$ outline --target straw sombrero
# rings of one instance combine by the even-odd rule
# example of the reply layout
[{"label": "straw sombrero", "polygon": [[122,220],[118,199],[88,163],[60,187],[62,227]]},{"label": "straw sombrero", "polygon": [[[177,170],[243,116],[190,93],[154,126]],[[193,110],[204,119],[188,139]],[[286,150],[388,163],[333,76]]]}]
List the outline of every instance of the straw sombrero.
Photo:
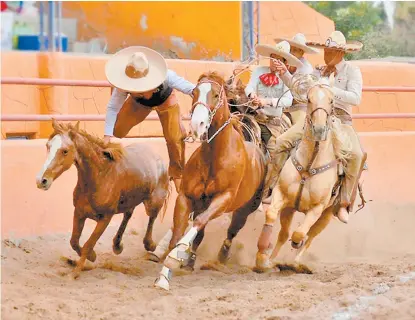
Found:
[{"label": "straw sombrero", "polygon": [[319,53],[319,50],[310,47],[306,45],[306,39],[305,35],[301,33],[297,33],[292,39],[282,38],[277,38],[273,40],[276,42],[287,41],[290,45],[291,47],[295,47],[300,49],[309,54],[315,54]]},{"label": "straw sombrero", "polygon": [[149,48],[140,46],[132,46],[119,51],[110,58],[106,64],[105,69],[105,73],[108,81],[115,87],[127,92],[139,93],[149,91],[154,89],[161,85],[165,80],[167,76],[167,65],[165,60],[161,54]]},{"label": "straw sombrero", "polygon": [[290,44],[286,41],[282,41],[274,45],[257,45],[255,48],[256,52],[260,55],[265,57],[269,57],[271,54],[275,54],[282,57],[286,59],[289,65],[297,67],[302,67],[302,62],[290,53]]},{"label": "straw sombrero", "polygon": [[363,46],[362,42],[356,41],[346,41],[345,37],[343,33],[339,31],[335,31],[331,33],[331,34],[325,42],[324,44],[316,42],[307,42],[307,45],[317,48],[326,48],[335,49],[347,52],[348,53],[357,52],[361,50]]}]

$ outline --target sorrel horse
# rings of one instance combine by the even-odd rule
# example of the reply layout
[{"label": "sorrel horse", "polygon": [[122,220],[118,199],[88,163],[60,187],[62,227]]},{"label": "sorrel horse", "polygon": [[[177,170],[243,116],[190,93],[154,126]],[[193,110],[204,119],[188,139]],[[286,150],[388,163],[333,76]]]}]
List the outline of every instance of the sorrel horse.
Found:
[{"label": "sorrel horse", "polygon": [[[239,121],[231,117],[224,88],[226,82],[215,72],[204,73],[199,77],[193,100],[191,124],[191,129],[194,136],[203,142],[186,163],[183,175],[182,186],[175,203],[173,232],[169,247],[171,251],[166,258],[159,277],[154,285],[168,291],[171,277],[171,269],[179,268],[190,259],[193,265],[195,261],[195,254],[204,236],[204,228],[210,220],[217,218],[227,212],[233,212],[231,224],[228,229],[227,236],[219,252],[218,258],[221,263],[225,263],[228,257],[232,241],[246,222],[248,215],[256,210],[260,206],[262,196],[264,179],[266,172],[266,161],[259,147],[253,143],[245,141],[239,127]],[[193,227],[182,237],[188,225],[188,218],[193,211]]]},{"label": "sorrel horse", "polygon": [[[73,229],[70,244],[80,257],[72,274],[74,278],[78,277],[85,264],[86,258],[93,263],[96,259],[96,255],[93,249],[96,243],[109,224],[114,214],[124,213],[124,217],[117,233],[113,240],[113,252],[118,255],[123,251],[122,236],[136,206],[143,202],[149,219],[148,226],[143,242],[146,250],[153,252],[156,246],[152,239],[153,225],[160,211],[164,217],[167,206],[170,190],[167,167],[163,160],[148,147],[142,144],[132,144],[126,147],[115,143],[108,143],[79,129],[79,122],[75,125],[59,123],[53,119],[52,125],[54,130],[46,144],[48,152],[46,161],[37,177],[37,187],[44,190],[48,190],[56,179],[74,163],[78,172],[78,180],[73,195],[73,202],[75,207],[73,223]],[[79,241],[87,217],[97,222],[95,229],[82,248]]]},{"label": "sorrel horse", "polygon": [[330,89],[335,78],[331,77],[329,83],[315,83],[308,91],[308,97],[307,112],[303,137],[291,154],[290,158],[284,165],[272,194],[271,204],[266,212],[266,221],[258,241],[258,251],[256,259],[256,267],[259,272],[271,268],[270,256],[271,252],[270,238],[273,226],[279,214],[281,225],[277,243],[271,257],[276,257],[283,244],[288,240],[291,222],[295,211],[305,212],[305,220],[294,232],[291,239],[293,248],[301,249],[296,255],[295,262],[299,265],[301,256],[310,246],[313,239],[329,224],[341,195],[340,188],[341,182],[339,178],[338,164],[344,164],[350,155],[351,146],[349,138],[341,131],[340,122],[332,113],[334,95]]}]

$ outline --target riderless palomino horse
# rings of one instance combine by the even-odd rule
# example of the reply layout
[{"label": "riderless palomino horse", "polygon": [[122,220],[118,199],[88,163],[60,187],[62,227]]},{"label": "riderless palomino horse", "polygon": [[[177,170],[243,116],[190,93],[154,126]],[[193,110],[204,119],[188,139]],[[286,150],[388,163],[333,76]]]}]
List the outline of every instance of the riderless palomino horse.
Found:
[{"label": "riderless palomino horse", "polygon": [[334,77],[330,77],[330,84],[315,83],[308,91],[308,105],[303,137],[292,152],[291,156],[284,166],[272,194],[272,202],[266,213],[266,221],[258,242],[258,251],[256,259],[256,266],[258,271],[262,271],[271,267],[270,259],[271,249],[270,239],[273,226],[280,213],[281,228],[276,246],[272,254],[272,258],[276,256],[284,243],[288,240],[291,221],[296,210],[306,214],[304,222],[296,229],[291,238],[293,247],[301,250],[296,254],[295,262],[299,263],[301,257],[312,241],[328,224],[342,196],[340,189],[342,176],[338,172],[339,164],[343,164],[350,155],[351,146],[348,137],[341,131],[340,122],[332,113],[333,103],[333,94],[330,88]]},{"label": "riderless palomino horse", "polygon": [[[170,192],[168,173],[166,165],[158,155],[154,154],[150,148],[142,144],[133,144],[126,147],[113,143],[106,144],[101,139],[94,137],[79,129],[79,121],[74,127],[70,124],[62,124],[53,120],[54,131],[46,144],[48,152],[46,161],[37,178],[37,185],[39,189],[48,190],[56,179],[74,163],[78,172],[78,180],[73,195],[73,202],[75,207],[72,236],[70,242],[72,247],[80,257],[72,274],[74,278],[78,277],[85,264],[86,258],[92,262],[96,261],[96,255],[93,249],[96,243],[109,224],[114,214],[124,212],[124,217],[117,233],[113,240],[113,251],[116,255],[123,251],[121,240],[128,222],[136,206],[143,203],[149,218],[147,231],[143,241],[146,250],[153,252],[156,246],[152,239],[153,224],[161,209],[164,217]],[[97,224],[91,236],[81,249],[79,242],[86,218],[94,219]]]},{"label": "riderless palomino horse", "polygon": [[[217,218],[226,212],[233,212],[232,220],[228,230],[227,238],[220,250],[218,258],[222,264],[227,260],[232,241],[241,228],[245,225],[248,215],[256,210],[260,206],[266,167],[265,159],[259,147],[253,143],[245,142],[239,128],[239,123],[237,119],[232,118],[228,106],[224,89],[225,83],[223,79],[214,72],[201,75],[196,86],[193,102],[191,124],[191,129],[194,136],[204,141],[187,162],[184,170],[181,190],[177,198],[174,213],[174,227],[169,249],[173,249],[165,259],[163,268],[155,284],[158,287],[169,290],[169,283],[171,276],[171,270],[179,267],[191,258],[191,265],[195,260],[195,253],[204,236],[204,228],[210,220]],[[193,225],[183,238],[188,223],[188,217],[193,212],[194,219]]]}]

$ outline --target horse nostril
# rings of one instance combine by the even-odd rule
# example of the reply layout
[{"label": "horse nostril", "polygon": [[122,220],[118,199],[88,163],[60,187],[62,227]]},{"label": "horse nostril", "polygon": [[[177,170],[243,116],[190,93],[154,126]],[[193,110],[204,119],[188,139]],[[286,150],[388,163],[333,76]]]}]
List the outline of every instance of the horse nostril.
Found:
[{"label": "horse nostril", "polygon": [[45,179],[42,179],[41,183],[43,184],[41,185],[46,185],[48,181],[48,180],[44,178]]},{"label": "horse nostril", "polygon": [[200,127],[204,127],[204,122],[203,120],[200,124]]}]

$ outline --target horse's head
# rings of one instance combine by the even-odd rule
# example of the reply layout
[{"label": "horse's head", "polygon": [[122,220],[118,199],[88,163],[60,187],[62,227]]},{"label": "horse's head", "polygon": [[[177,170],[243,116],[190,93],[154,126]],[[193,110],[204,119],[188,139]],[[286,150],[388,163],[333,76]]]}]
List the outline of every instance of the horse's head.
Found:
[{"label": "horse's head", "polygon": [[[202,139],[206,138],[209,129],[212,123],[216,120],[228,120],[226,119],[222,119],[226,108],[219,108],[226,103],[226,95],[224,87],[225,83],[224,79],[215,72],[210,72],[204,74],[199,77],[197,85],[194,92],[193,102],[191,112],[192,113],[190,126],[192,135],[196,138]],[[215,114],[219,111],[220,115],[216,117],[220,119],[214,119]],[[227,110],[227,111],[229,115],[229,110]]]},{"label": "horse's head", "polygon": [[334,99],[334,95],[331,89],[334,82],[334,76],[332,75],[328,81],[322,80],[311,87],[308,92],[307,116],[306,117],[307,124],[306,134],[307,138],[317,141],[323,141],[327,139],[327,135],[330,128],[330,116],[332,115],[332,111]]},{"label": "horse's head", "polygon": [[36,178],[37,186],[39,189],[48,190],[54,181],[65,171],[69,169],[74,162],[77,154],[77,152],[72,138],[75,132],[78,132],[79,128],[79,121],[75,126],[62,124],[53,119],[52,124],[54,130],[46,144],[47,152],[47,158]]}]

